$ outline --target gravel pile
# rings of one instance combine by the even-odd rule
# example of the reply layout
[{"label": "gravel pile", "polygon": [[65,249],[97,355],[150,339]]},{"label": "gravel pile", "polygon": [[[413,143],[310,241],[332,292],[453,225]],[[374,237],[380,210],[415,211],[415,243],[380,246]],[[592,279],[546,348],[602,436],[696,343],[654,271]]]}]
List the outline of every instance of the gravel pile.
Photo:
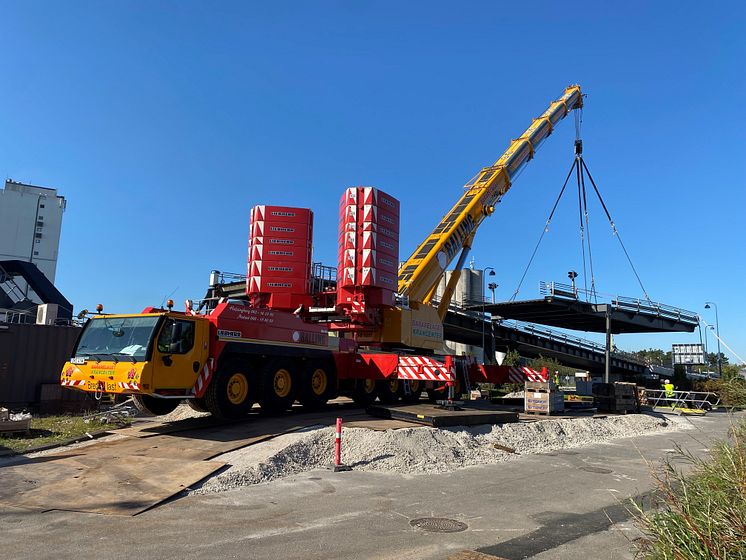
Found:
[{"label": "gravel pile", "polygon": [[191,418],[195,418],[207,416],[211,413],[207,412],[200,412],[195,410],[185,403],[180,403],[174,411],[166,415],[156,417],[157,421],[162,422],[172,422]]},{"label": "gravel pile", "polygon": [[[443,429],[420,427],[383,431],[354,428],[344,429],[342,462],[359,471],[382,471],[406,474],[427,474],[449,472],[462,467],[502,462],[523,454],[535,454],[559,449],[580,447],[614,439],[685,428],[688,424],[678,419],[663,420],[642,414],[599,418],[563,419],[479,427]],[[284,435],[269,441],[219,456],[215,459],[231,466],[192,490],[196,493],[216,493],[326,467],[333,461],[334,428],[324,427]]]}]

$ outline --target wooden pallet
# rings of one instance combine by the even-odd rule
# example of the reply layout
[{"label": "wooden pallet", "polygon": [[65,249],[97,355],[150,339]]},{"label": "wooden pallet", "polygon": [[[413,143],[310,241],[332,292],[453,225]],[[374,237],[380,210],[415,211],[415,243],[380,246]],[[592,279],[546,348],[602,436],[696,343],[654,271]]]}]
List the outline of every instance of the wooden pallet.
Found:
[{"label": "wooden pallet", "polygon": [[13,433],[25,432],[29,432],[30,429],[31,419],[27,419],[25,420],[20,420],[16,421],[10,420],[4,420],[0,421],[0,433],[4,434]]}]

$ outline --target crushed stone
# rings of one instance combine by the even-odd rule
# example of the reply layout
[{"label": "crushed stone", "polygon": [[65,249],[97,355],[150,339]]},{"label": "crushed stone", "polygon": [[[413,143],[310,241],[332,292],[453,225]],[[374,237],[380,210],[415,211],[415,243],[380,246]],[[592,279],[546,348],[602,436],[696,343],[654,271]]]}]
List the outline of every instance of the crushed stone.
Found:
[{"label": "crushed stone", "polygon": [[[440,429],[425,427],[417,427],[380,431],[358,428],[344,428],[342,462],[357,471],[381,471],[404,474],[429,474],[449,472],[464,467],[514,460],[521,455],[542,453],[560,449],[576,448],[615,439],[689,428],[690,424],[679,419],[663,419],[645,414],[632,414],[623,416],[569,419],[550,419],[536,422]],[[277,479],[328,466],[333,462],[335,428],[324,427],[282,435],[269,441],[224,454],[215,458],[231,466],[190,490],[194,493],[217,493]]]},{"label": "crushed stone", "polygon": [[197,418],[211,415],[209,412],[200,412],[195,410],[185,402],[181,402],[174,411],[166,415],[158,416],[154,418],[159,422],[172,422],[192,418]]}]

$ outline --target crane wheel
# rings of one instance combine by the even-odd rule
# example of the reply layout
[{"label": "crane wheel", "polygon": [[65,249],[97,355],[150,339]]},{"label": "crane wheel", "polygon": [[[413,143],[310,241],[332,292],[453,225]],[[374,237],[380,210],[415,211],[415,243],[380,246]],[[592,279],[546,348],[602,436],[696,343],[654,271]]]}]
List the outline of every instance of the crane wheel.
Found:
[{"label": "crane wheel", "polygon": [[360,406],[365,407],[373,403],[377,395],[376,390],[376,382],[372,379],[359,379],[355,381],[355,386],[352,392],[351,397],[356,404]]},{"label": "crane wheel", "polygon": [[300,376],[298,392],[298,400],[304,407],[313,409],[323,407],[329,399],[333,395],[336,383],[336,377],[334,371],[334,363],[326,360],[311,360],[306,365],[302,371]]},{"label": "crane wheel", "polygon": [[133,396],[133,402],[138,411],[148,415],[156,416],[169,414],[175,410],[181,401],[178,399],[166,399],[155,397],[148,395],[142,395],[138,394]]},{"label": "crane wheel", "polygon": [[377,395],[381,403],[386,404],[391,404],[396,402],[401,397],[402,391],[402,381],[398,379],[387,379],[385,380],[380,380],[376,382],[376,389]]},{"label": "crane wheel", "polygon": [[420,401],[422,393],[424,389],[424,382],[417,380],[408,380],[409,388],[409,394],[406,394],[406,390],[402,390],[402,398],[403,402],[410,403],[417,403]]},{"label": "crane wheel", "polygon": [[186,399],[187,405],[193,410],[197,412],[204,413],[209,411],[206,406],[204,398],[193,398],[191,399]]},{"label": "crane wheel", "polygon": [[245,416],[250,410],[255,400],[256,389],[255,391],[253,380],[247,371],[246,367],[241,364],[230,362],[219,368],[206,390],[203,399],[206,409],[215,417],[221,419],[236,419]]},{"label": "crane wheel", "polygon": [[263,410],[267,412],[279,412],[290,408],[296,399],[297,377],[296,371],[297,363],[291,360],[279,358],[268,362],[261,371],[262,387],[259,403]]}]

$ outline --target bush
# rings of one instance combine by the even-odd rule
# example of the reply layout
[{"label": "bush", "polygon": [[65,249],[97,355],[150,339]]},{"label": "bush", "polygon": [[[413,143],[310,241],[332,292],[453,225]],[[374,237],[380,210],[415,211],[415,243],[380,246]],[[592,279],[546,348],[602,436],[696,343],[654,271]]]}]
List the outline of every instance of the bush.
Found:
[{"label": "bush", "polygon": [[719,443],[713,446],[709,460],[698,459],[678,447],[678,458],[693,464],[694,470],[691,476],[686,477],[669,462],[655,475],[660,502],[657,509],[645,512],[640,504],[634,503],[638,523],[646,534],[646,538],[638,542],[640,553],[646,558],[652,560],[685,559],[689,560],[706,559],[746,559],[746,421],[731,430],[731,441]]},{"label": "bush", "polygon": [[727,407],[741,407],[746,406],[746,380],[740,377],[732,377],[728,378],[707,380],[703,382],[699,382],[695,384],[695,390],[702,391],[713,392],[718,394],[723,405]]}]

